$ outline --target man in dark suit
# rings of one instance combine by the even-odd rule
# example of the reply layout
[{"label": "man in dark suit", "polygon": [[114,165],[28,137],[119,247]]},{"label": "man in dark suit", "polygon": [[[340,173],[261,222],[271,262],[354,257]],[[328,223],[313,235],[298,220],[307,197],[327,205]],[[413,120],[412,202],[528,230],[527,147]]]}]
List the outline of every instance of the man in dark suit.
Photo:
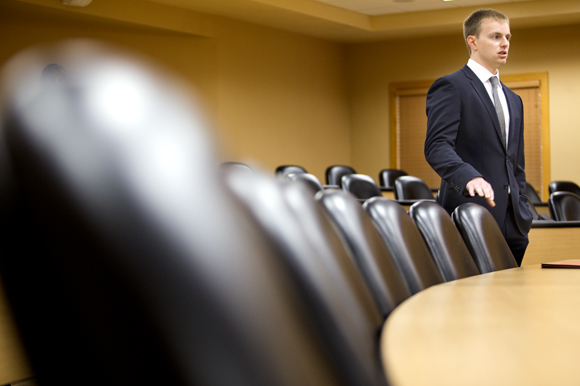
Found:
[{"label": "man in dark suit", "polygon": [[507,59],[511,36],[508,17],[494,10],[482,9],[471,14],[464,22],[464,36],[470,55],[469,63],[460,70],[442,77],[433,83],[428,93],[426,106],[428,125],[425,146],[425,158],[442,179],[439,195],[439,203],[450,213],[459,205],[468,202],[474,202],[486,206],[497,222],[517,262],[521,264],[528,242],[528,233],[531,226],[532,216],[527,206],[523,134],[523,105],[520,97],[499,82],[499,68]]}]

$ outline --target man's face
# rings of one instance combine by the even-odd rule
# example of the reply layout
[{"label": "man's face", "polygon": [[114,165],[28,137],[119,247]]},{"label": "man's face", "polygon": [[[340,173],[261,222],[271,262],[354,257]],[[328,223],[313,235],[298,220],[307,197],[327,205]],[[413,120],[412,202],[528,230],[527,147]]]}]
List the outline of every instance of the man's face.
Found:
[{"label": "man's face", "polygon": [[482,20],[480,32],[478,37],[473,36],[467,37],[472,41],[471,47],[472,51],[471,58],[488,69],[491,73],[495,74],[500,66],[506,63],[507,59],[511,36],[509,24],[506,22],[500,22],[493,19],[490,18]]}]

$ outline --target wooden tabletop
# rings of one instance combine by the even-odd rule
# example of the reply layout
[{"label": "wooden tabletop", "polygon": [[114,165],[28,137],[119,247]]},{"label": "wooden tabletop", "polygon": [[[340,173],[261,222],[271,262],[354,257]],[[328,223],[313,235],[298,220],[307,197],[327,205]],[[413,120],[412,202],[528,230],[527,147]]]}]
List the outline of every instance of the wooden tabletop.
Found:
[{"label": "wooden tabletop", "polygon": [[386,321],[381,340],[381,350],[385,369],[392,386],[515,385],[580,385],[580,269],[543,269],[540,264],[491,273],[434,286],[415,295],[399,306]]}]

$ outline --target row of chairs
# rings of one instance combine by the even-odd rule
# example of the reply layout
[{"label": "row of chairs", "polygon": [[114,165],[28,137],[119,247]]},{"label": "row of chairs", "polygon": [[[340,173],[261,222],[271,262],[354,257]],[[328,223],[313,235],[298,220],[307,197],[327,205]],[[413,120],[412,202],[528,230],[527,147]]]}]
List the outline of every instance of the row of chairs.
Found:
[{"label": "row of chairs", "polygon": [[[405,175],[397,178],[394,182],[394,195],[396,200],[404,201],[411,200],[434,200],[433,193],[423,180],[417,177]],[[350,174],[342,176],[340,188],[354,195],[357,199],[364,200],[374,197],[379,197],[383,196],[382,191],[370,176],[362,174]],[[306,182],[313,190],[317,191],[330,188],[338,188],[338,186],[323,186],[315,175],[307,173],[291,173],[286,175],[286,178],[293,180],[301,180]]]},{"label": "row of chairs", "polygon": [[[336,186],[340,188],[342,187],[343,176],[353,174],[357,174],[356,170],[353,167],[345,165],[332,165],[327,167],[325,172],[326,186]],[[382,169],[379,173],[379,187],[384,188],[391,189],[395,188],[395,180],[399,177],[408,175],[405,171],[398,169]],[[289,174],[294,173],[307,173],[307,171],[304,167],[296,165],[280,165],[275,170],[275,175],[278,176],[284,177]]]},{"label": "row of chairs", "polygon": [[[277,177],[304,181],[315,191],[332,188],[341,188],[351,193],[360,200],[365,200],[372,197],[381,197],[383,190],[393,191],[396,200],[419,200],[426,199],[433,200],[433,189],[429,188],[423,180],[414,176],[410,176],[404,171],[397,169],[382,169],[379,175],[380,187],[369,175],[357,174],[352,167],[343,165],[332,165],[326,169],[326,184],[322,184],[316,176],[307,172],[305,168],[295,165],[283,165],[276,168],[275,173]],[[225,168],[243,168],[248,171],[252,169],[247,164],[236,162],[225,162],[221,165]]]},{"label": "row of chairs", "polygon": [[[303,183],[279,179],[259,172],[247,173],[244,167],[217,174],[216,152],[204,129],[203,121],[183,98],[181,86],[139,63],[84,42],[80,54],[73,42],[44,58],[43,52],[14,59],[4,100],[0,140],[0,275],[38,384],[85,385],[230,385],[289,386],[293,385],[384,386],[388,384],[378,353],[380,328],[393,309],[414,293],[440,282],[516,266],[515,262],[493,218],[484,208],[473,203],[458,207],[452,218],[432,201],[418,202],[408,213],[395,201],[375,196],[363,204],[342,190],[323,190],[314,195]],[[36,71],[47,58],[65,63],[70,74],[65,85],[42,89],[31,86]],[[135,96],[134,89],[140,94],[129,118],[123,101]]]},{"label": "row of chairs", "polygon": [[[397,200],[416,200],[433,199],[433,190],[420,178],[408,175],[405,171],[397,169],[384,169],[379,173],[380,187],[370,176],[356,173],[352,167],[343,165],[331,165],[326,170],[326,177],[327,185],[323,186],[316,176],[309,174],[303,167],[295,165],[283,165],[276,168],[275,175],[306,181],[313,188],[318,191],[326,187],[339,187],[351,193],[359,199],[364,200],[382,195],[381,188],[392,189]],[[543,204],[535,188],[528,181],[526,192],[528,196],[528,206],[536,220],[574,221],[580,221],[580,188],[576,183],[569,181],[552,181],[549,185],[550,196],[548,202],[550,216],[538,213],[536,206]]]}]

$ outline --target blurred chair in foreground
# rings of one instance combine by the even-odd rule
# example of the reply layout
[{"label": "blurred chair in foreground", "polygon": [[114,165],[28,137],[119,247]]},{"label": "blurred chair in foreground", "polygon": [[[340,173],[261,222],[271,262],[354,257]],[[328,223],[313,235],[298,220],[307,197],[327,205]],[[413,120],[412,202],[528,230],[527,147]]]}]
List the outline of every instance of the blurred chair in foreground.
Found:
[{"label": "blurred chair in foreground", "polygon": [[400,204],[392,200],[382,197],[375,197],[364,202],[363,207],[370,216],[392,256],[403,278],[406,282],[412,295],[433,285],[442,283],[443,280],[424,241],[415,224]]},{"label": "blurred chair in foreground", "polygon": [[253,173],[253,170],[248,164],[240,162],[229,161],[220,163],[219,167],[219,171],[223,173],[229,173],[233,171],[237,173]]},{"label": "blurred chair in foreground", "polygon": [[382,315],[386,318],[393,310],[399,304],[410,296],[410,292],[380,235],[368,215],[357,200],[349,193],[337,190],[319,192],[316,197],[335,224],[343,243],[357,265],[372,292],[376,303]]},{"label": "blurred chair in foreground", "polygon": [[352,167],[344,165],[332,165],[327,168],[325,173],[326,177],[326,185],[341,187],[342,179],[343,176],[349,174],[356,174],[356,171]]},{"label": "blurred chair in foreground", "polygon": [[286,179],[293,181],[303,181],[309,187],[313,194],[317,193],[319,191],[324,189],[317,177],[311,174],[307,173],[291,173],[286,175]]},{"label": "blurred chair in foreground", "polygon": [[549,183],[549,193],[551,194],[558,191],[564,191],[573,193],[580,197],[580,188],[575,182],[569,181],[553,181]]},{"label": "blurred chair in foreground", "polygon": [[416,200],[427,199],[434,200],[433,194],[431,190],[423,180],[417,177],[413,176],[400,176],[395,181],[395,196],[397,200]]},{"label": "blurred chair in foreground", "polygon": [[451,217],[444,208],[435,202],[427,201],[421,201],[412,205],[409,210],[409,214],[414,221],[424,238],[434,260],[444,280],[449,281],[476,275],[480,273],[471,255]]},{"label": "blurred chair in foreground", "polygon": [[577,195],[568,191],[556,191],[550,195],[548,202],[551,216],[555,221],[580,221],[580,197]]},{"label": "blurred chair in foreground", "polygon": [[343,190],[351,193],[357,198],[361,200],[365,200],[372,197],[383,196],[380,190],[373,179],[369,176],[360,174],[347,174],[342,177],[341,185]]},{"label": "blurred chair in foreground", "polygon": [[379,173],[379,183],[381,187],[390,188],[395,188],[395,180],[399,177],[409,175],[405,171],[398,169],[382,169]]},{"label": "blurred chair in foreground", "polygon": [[296,165],[282,165],[277,167],[275,171],[275,175],[280,177],[284,177],[291,173],[307,173],[306,169],[300,166]]},{"label": "blurred chair in foreground", "polygon": [[480,272],[485,273],[506,269],[519,267],[508,245],[503,236],[499,227],[490,212],[484,207],[480,205],[472,203],[466,203],[457,207],[452,214],[452,218],[468,248]]},{"label": "blurred chair in foreground", "polygon": [[[286,253],[248,216],[247,209],[227,193],[220,181],[214,146],[203,129],[205,125],[180,83],[132,59],[87,40],[72,41],[48,51],[26,51],[9,62],[3,77],[3,117],[0,135],[0,275],[39,385],[261,385],[380,385],[381,381],[353,383],[320,329],[316,327],[300,287],[280,256]],[[36,84],[43,65],[56,59],[67,69],[67,83],[43,89]]]}]

